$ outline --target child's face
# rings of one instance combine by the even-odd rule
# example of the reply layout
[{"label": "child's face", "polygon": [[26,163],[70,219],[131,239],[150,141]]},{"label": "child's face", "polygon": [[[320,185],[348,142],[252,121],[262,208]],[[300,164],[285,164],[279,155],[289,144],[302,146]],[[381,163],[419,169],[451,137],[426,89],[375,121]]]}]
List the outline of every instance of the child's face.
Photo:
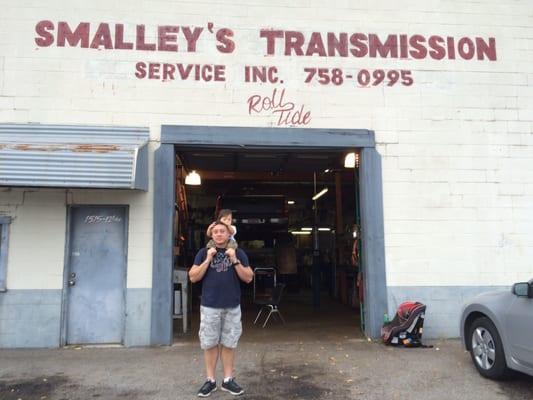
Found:
[{"label": "child's face", "polygon": [[232,214],[228,214],[220,218],[220,221],[227,225],[231,225],[232,221]]}]

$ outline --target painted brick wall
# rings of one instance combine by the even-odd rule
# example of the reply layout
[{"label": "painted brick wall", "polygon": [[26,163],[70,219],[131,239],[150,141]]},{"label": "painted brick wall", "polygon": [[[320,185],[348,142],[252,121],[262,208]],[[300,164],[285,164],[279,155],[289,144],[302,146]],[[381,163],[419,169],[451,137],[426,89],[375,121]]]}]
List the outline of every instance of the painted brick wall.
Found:
[{"label": "painted brick wall", "polygon": [[[248,115],[247,100],[253,94],[269,95],[274,88],[286,89],[287,99],[313,112],[309,127],[375,129],[379,152],[383,158],[387,279],[390,287],[430,286],[503,286],[533,277],[533,90],[533,33],[531,29],[532,1],[522,0],[504,3],[495,0],[469,1],[409,1],[396,4],[383,0],[364,2],[334,1],[326,3],[319,1],[250,1],[245,4],[232,1],[201,2],[125,1],[64,2],[53,0],[43,6],[35,0],[4,5],[0,21],[0,121],[83,124],[108,124],[149,126],[156,142],[160,124],[246,126],[276,126],[276,118],[269,114]],[[372,32],[382,35],[397,33],[451,36],[496,37],[498,61],[409,59],[318,57],[285,57],[278,51],[274,56],[265,56],[265,42],[258,37],[261,27],[310,32]],[[35,46],[35,23],[45,20],[69,22],[73,28],[81,21],[123,23],[131,34],[136,24],[144,24],[151,42],[157,25],[207,26],[208,22],[235,30],[236,51],[230,55],[217,52],[211,35],[198,42],[196,53],[104,50]],[[380,85],[363,89],[354,85],[330,86],[304,83],[303,67],[407,69],[411,69],[415,82],[411,87]],[[214,63],[226,65],[227,82],[161,81],[134,78],[134,66],[137,61],[153,62]],[[276,65],[285,83],[276,85],[243,83],[244,65]],[[130,238],[133,244],[146,243],[148,224],[144,233]],[[150,278],[145,269],[133,285]],[[152,258],[139,249],[142,262]],[[178,37],[178,44],[183,47],[183,37]],[[151,218],[147,209],[141,215]]]},{"label": "painted brick wall", "polygon": [[[152,261],[153,200],[152,191],[153,184],[151,180],[149,192],[122,190],[105,190],[17,188],[0,188],[0,215],[8,215],[13,218],[10,226],[7,280],[8,290],[19,289],[62,289],[66,234],[67,214],[67,206],[78,204],[114,204],[129,205],[127,288],[151,288],[152,273],[151,269]],[[150,144],[149,160],[150,170],[152,170],[153,150],[154,145]]]}]

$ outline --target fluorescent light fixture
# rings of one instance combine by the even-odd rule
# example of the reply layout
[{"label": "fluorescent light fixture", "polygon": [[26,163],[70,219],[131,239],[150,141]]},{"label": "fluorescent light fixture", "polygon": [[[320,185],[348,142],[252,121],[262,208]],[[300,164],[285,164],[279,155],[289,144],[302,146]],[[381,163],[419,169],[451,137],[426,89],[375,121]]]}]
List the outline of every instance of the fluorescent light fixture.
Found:
[{"label": "fluorescent light fixture", "polygon": [[199,174],[194,170],[188,174],[185,179],[185,184],[188,185],[194,185],[196,186],[201,185],[201,178]]},{"label": "fluorescent light fixture", "polygon": [[301,230],[304,231],[311,231],[314,229],[310,227],[302,227]]},{"label": "fluorescent light fixture", "polygon": [[291,234],[296,235],[311,235],[311,232],[307,231],[292,231]]},{"label": "fluorescent light fixture", "polygon": [[331,231],[331,228],[326,227],[325,227],[318,228],[318,231],[327,231],[327,232]]},{"label": "fluorescent light fixture", "polygon": [[348,153],[345,157],[344,162],[344,167],[347,168],[355,168],[356,162],[356,155],[353,151],[352,153]]},{"label": "fluorescent light fixture", "polygon": [[331,171],[328,167],[328,169],[326,169],[325,168],[324,173],[329,173]]},{"label": "fluorescent light fixture", "polygon": [[325,194],[328,190],[328,188],[325,188],[323,189],[312,197],[312,200],[316,200]]},{"label": "fluorescent light fixture", "polygon": [[293,200],[289,200],[288,199],[287,204],[292,205],[296,204],[295,203],[295,201]]}]

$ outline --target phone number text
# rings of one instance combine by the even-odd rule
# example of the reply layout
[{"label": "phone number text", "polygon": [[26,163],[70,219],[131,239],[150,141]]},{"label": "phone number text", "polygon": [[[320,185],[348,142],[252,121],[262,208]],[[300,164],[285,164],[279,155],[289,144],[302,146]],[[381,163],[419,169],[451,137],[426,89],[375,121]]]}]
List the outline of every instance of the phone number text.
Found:
[{"label": "phone number text", "polygon": [[344,84],[353,83],[361,87],[365,87],[382,85],[391,86],[397,85],[410,86],[414,83],[411,70],[407,70],[361,69],[353,73],[348,73],[339,68],[303,68],[306,74],[305,83],[317,82],[322,85],[332,85],[339,86]]}]

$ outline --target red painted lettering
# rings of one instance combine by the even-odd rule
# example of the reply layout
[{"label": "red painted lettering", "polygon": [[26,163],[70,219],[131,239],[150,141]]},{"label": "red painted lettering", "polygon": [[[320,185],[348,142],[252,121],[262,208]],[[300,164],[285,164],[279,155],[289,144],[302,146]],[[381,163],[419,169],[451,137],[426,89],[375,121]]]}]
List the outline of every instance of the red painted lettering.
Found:
[{"label": "red painted lettering", "polygon": [[194,28],[194,31],[191,32],[191,29],[188,27],[182,27],[182,31],[187,42],[187,51],[190,52],[195,52],[196,50],[196,44],[203,30],[203,28],[197,27]]},{"label": "red painted lettering", "polygon": [[400,35],[400,57],[404,59],[407,58],[408,58],[408,36],[406,35]]},{"label": "red painted lettering", "polygon": [[328,57],[335,57],[337,52],[339,56],[344,57],[348,57],[348,37],[347,33],[340,33],[338,40],[334,33],[328,32],[327,36],[328,50]]},{"label": "red painted lettering", "polygon": [[159,63],[150,63],[149,66],[148,78],[151,79],[160,79],[159,73],[160,65]]},{"label": "red painted lettering", "polygon": [[248,111],[250,115],[253,111],[257,113],[259,113],[263,110],[261,108],[257,108],[257,107],[261,101],[262,97],[259,95],[253,95],[248,98],[247,103],[248,101]]},{"label": "red painted lettering", "polygon": [[322,40],[321,34],[318,32],[314,32],[311,34],[311,38],[306,51],[306,56],[311,56],[315,54],[320,55],[318,56],[325,57],[326,53],[323,41]]},{"label": "red painted lettering", "polygon": [[477,60],[484,60],[485,56],[491,61],[497,61],[496,48],[496,42],[495,38],[491,37],[488,43],[481,38],[477,37],[475,39],[476,43],[477,53]]},{"label": "red painted lettering", "polygon": [[213,69],[211,65],[204,65],[202,68],[202,79],[207,82],[212,80],[213,76],[212,73],[212,69]]},{"label": "red painted lettering", "polygon": [[146,44],[145,39],[145,26],[143,25],[137,25],[136,30],[136,49],[139,50],[155,51],[157,46],[153,43]]},{"label": "red painted lettering", "polygon": [[428,44],[431,49],[429,52],[430,57],[437,60],[440,60],[444,58],[446,54],[446,51],[443,45],[444,45],[445,42],[443,38],[439,36],[431,36],[428,41]]},{"label": "red painted lettering", "polygon": [[353,46],[350,52],[352,56],[360,58],[365,57],[368,53],[368,47],[365,42],[369,39],[365,34],[357,33],[350,36],[350,44]]},{"label": "red painted lettering", "polygon": [[473,58],[475,53],[474,43],[468,38],[465,37],[460,39],[457,45],[458,47],[458,52],[460,56],[464,59],[469,60]]},{"label": "red painted lettering", "polygon": [[174,80],[174,75],[176,67],[172,64],[166,63],[163,66],[163,72],[162,79],[165,80],[169,79]]},{"label": "red painted lettering", "polygon": [[452,37],[447,37],[447,41],[448,57],[450,59],[455,59],[455,45],[454,38]]},{"label": "red painted lettering", "polygon": [[177,64],[178,74],[179,74],[181,79],[184,80],[186,80],[190,74],[193,68],[193,65],[189,64],[185,67],[184,66],[184,65],[180,63],[181,64]]},{"label": "red painted lettering", "polygon": [[89,48],[89,23],[83,22],[78,25],[74,32],[71,31],[69,26],[67,22],[59,22],[58,25],[57,42],[57,46],[61,47],[65,47],[65,41],[67,41],[71,47],[76,47],[80,42],[82,48]]},{"label": "red painted lettering", "polygon": [[104,46],[105,49],[113,49],[113,45],[110,32],[109,25],[106,23],[101,23],[98,28],[91,43],[90,48],[98,49],[100,46]]},{"label": "red painted lettering", "polygon": [[214,81],[225,81],[225,66],[223,65],[215,65],[214,68]]},{"label": "red painted lettering", "polygon": [[302,48],[304,44],[304,37],[303,33],[295,31],[285,31],[285,55],[287,56],[292,55],[292,51],[294,50],[294,55],[301,56],[304,54]]},{"label": "red painted lettering", "polygon": [[44,20],[37,23],[36,28],[35,27],[36,33],[40,36],[35,38],[35,43],[40,47],[47,47],[53,44],[54,40],[53,34],[49,32],[54,30],[54,24],[50,21]]},{"label": "red painted lettering", "polygon": [[275,53],[275,39],[278,38],[283,38],[284,34],[283,31],[277,30],[272,30],[262,29],[260,32],[260,38],[266,38],[267,40],[267,55],[274,55]]},{"label": "red painted lettering", "polygon": [[249,115],[255,114],[259,114],[270,111],[272,115],[277,117],[277,126],[288,126],[307,125],[311,120],[311,112],[309,111],[305,112],[303,104],[297,111],[295,103],[289,101],[285,101],[285,88],[280,92],[276,89],[274,89],[271,96],[251,95],[247,101]]},{"label": "red painted lettering", "polygon": [[369,56],[375,58],[378,53],[381,58],[385,58],[389,57],[396,58],[398,57],[398,50],[397,35],[389,35],[384,43],[381,42],[379,38],[376,34],[369,34]]},{"label": "red painted lettering", "polygon": [[142,79],[146,77],[146,64],[143,62],[139,62],[137,63],[136,64],[136,69],[135,76],[140,79]]},{"label": "red painted lettering", "polygon": [[176,44],[177,40],[177,34],[179,31],[179,26],[158,26],[158,51],[170,51],[174,52],[178,51],[178,45]]},{"label": "red painted lettering", "polygon": [[277,73],[278,71],[276,67],[271,67],[269,68],[268,69],[268,79],[270,83],[276,83],[278,82]]},{"label": "red painted lettering", "polygon": [[231,29],[220,29],[216,34],[216,39],[221,43],[216,46],[219,52],[224,53],[232,53],[235,48],[235,44],[233,40],[229,39],[235,35]]},{"label": "red painted lettering", "polygon": [[409,51],[410,56],[414,58],[415,59],[424,59],[427,55],[427,51],[426,47],[421,43],[425,43],[425,38],[421,35],[414,35],[410,37],[409,42],[410,45],[413,49]]},{"label": "red painted lettering", "polygon": [[133,49],[133,43],[124,41],[124,25],[122,24],[117,24],[115,27],[115,49],[122,49],[129,50]]}]

